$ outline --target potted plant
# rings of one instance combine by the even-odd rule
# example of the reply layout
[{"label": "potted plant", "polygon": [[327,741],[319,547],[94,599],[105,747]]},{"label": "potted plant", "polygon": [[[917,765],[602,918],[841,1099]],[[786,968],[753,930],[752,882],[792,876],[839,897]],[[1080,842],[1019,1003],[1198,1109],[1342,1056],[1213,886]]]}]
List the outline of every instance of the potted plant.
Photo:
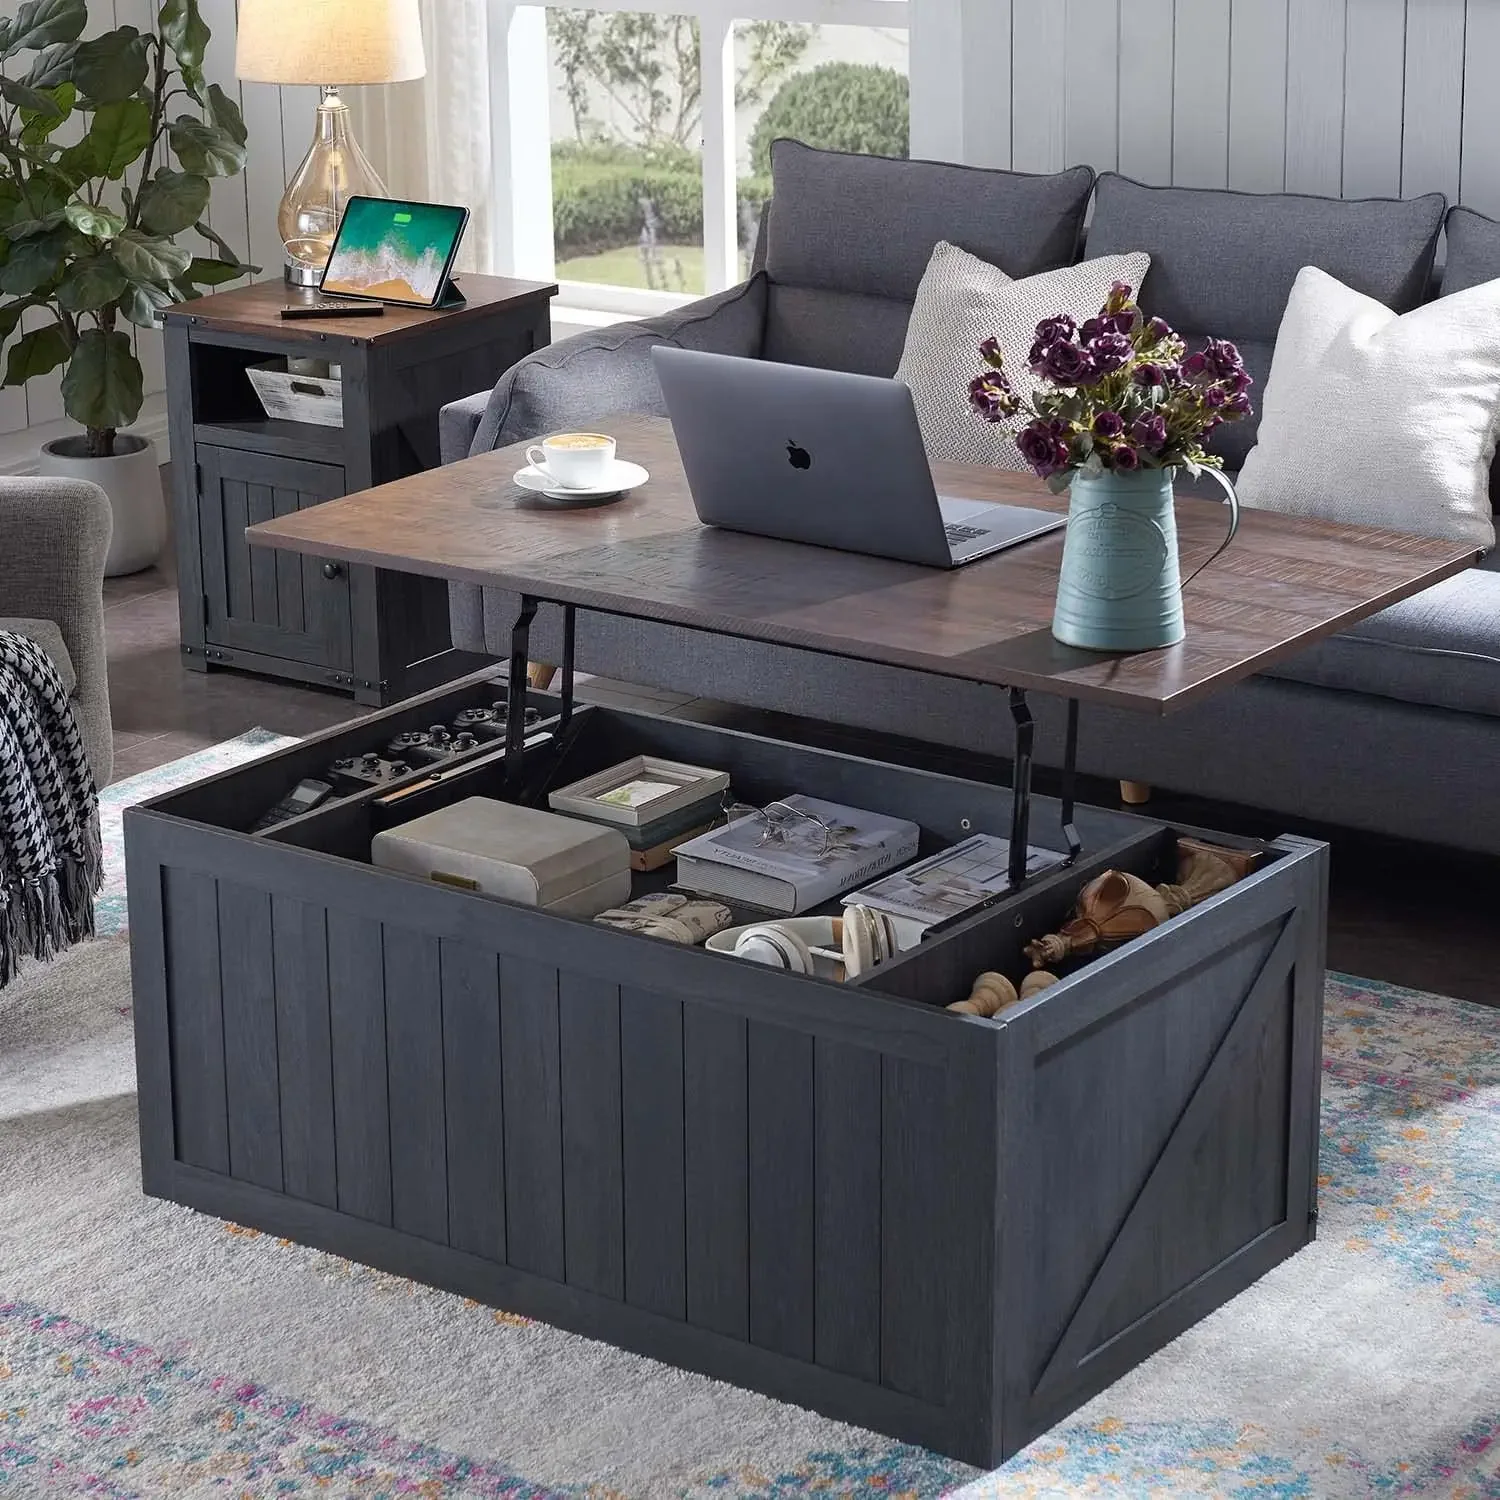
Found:
[{"label": "potted plant", "polygon": [[1064,313],[1037,324],[1027,365],[1039,384],[1027,411],[1008,378],[999,340],[987,338],[979,349],[987,368],[969,384],[969,401],[976,414],[992,422],[1022,420],[1015,441],[1024,460],[1055,493],[1070,490],[1069,516],[1052,633],[1063,644],[1103,651],[1146,651],[1179,643],[1185,635],[1172,482],[1178,469],[1216,479],[1231,504],[1226,540],[1198,571],[1227,547],[1238,525],[1238,503],[1218,457],[1205,450],[1204,440],[1222,422],[1239,420],[1251,412],[1250,377],[1234,344],[1212,338],[1190,356],[1183,341],[1162,318],[1145,318],[1128,285],[1116,283],[1099,315],[1080,324]]},{"label": "potted plant", "polygon": [[[148,440],[122,431],[138,417],[143,402],[143,378],[130,327],[154,328],[161,309],[251,271],[206,223],[211,178],[237,175],[244,165],[246,132],[238,106],[216,85],[204,85],[203,60],[210,33],[195,0],[164,0],[153,32],[125,25],[81,41],[88,17],[87,0],[26,0],[0,28],[0,343],[22,330],[10,350],[2,384],[13,387],[65,365],[62,387],[66,413],[86,431],[44,445],[42,471],[92,479],[110,494],[115,526],[106,571],[112,575],[147,567],[161,553],[166,526],[156,453]],[[190,229],[205,242],[201,255],[176,243]]]}]

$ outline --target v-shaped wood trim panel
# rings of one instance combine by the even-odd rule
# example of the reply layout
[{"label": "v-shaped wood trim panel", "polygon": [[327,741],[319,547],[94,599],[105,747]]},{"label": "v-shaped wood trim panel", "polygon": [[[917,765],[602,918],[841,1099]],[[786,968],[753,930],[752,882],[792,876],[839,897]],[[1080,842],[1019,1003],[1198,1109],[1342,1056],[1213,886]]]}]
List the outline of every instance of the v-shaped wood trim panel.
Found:
[{"label": "v-shaped wood trim panel", "polygon": [[1198,1145],[1236,1074],[1256,1047],[1262,1026],[1277,996],[1282,992],[1297,956],[1300,921],[1295,911],[1284,914],[1281,931],[1224,1034],[1196,1089],[1190,1097],[1076,1308],[1032,1394],[1040,1396],[1072,1373],[1088,1353],[1103,1313],[1117,1293],[1164,1194],[1180,1181],[1184,1159]]}]

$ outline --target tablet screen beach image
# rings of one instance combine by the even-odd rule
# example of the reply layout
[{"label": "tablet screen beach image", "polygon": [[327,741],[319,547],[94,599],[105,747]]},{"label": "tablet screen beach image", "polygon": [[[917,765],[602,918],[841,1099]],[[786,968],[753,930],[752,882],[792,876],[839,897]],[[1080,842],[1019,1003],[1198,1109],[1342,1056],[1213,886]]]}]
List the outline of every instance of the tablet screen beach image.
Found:
[{"label": "tablet screen beach image", "polygon": [[429,306],[436,299],[455,243],[463,229],[464,215],[462,208],[357,197],[347,207],[322,286],[323,291]]}]

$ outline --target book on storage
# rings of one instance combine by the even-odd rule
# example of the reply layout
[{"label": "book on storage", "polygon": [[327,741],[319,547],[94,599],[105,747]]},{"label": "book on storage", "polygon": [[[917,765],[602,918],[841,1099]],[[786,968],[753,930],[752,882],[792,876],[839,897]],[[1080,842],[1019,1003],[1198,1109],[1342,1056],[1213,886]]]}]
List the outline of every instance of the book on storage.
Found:
[{"label": "book on storage", "polygon": [[914,822],[796,794],[680,845],[677,851],[677,886],[782,915],[794,915],[819,905],[915,857],[920,831]]},{"label": "book on storage", "polygon": [[[845,905],[858,902],[897,918],[903,947],[917,940],[927,928],[955,919],[1009,888],[1009,839],[978,833],[927,858],[907,866],[845,896]],[[1027,846],[1027,877],[1064,862],[1065,856],[1049,849]]]}]

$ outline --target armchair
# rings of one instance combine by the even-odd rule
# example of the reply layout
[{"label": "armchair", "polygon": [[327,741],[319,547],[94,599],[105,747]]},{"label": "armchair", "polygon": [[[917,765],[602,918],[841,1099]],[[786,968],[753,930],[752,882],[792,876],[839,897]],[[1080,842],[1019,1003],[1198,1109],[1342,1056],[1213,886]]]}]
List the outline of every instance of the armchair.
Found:
[{"label": "armchair", "polygon": [[113,523],[105,491],[90,482],[66,478],[0,478],[0,626],[32,636],[54,657],[71,689],[71,697],[91,769],[101,790],[108,782],[112,771],[112,740],[104,628],[103,576]]}]

